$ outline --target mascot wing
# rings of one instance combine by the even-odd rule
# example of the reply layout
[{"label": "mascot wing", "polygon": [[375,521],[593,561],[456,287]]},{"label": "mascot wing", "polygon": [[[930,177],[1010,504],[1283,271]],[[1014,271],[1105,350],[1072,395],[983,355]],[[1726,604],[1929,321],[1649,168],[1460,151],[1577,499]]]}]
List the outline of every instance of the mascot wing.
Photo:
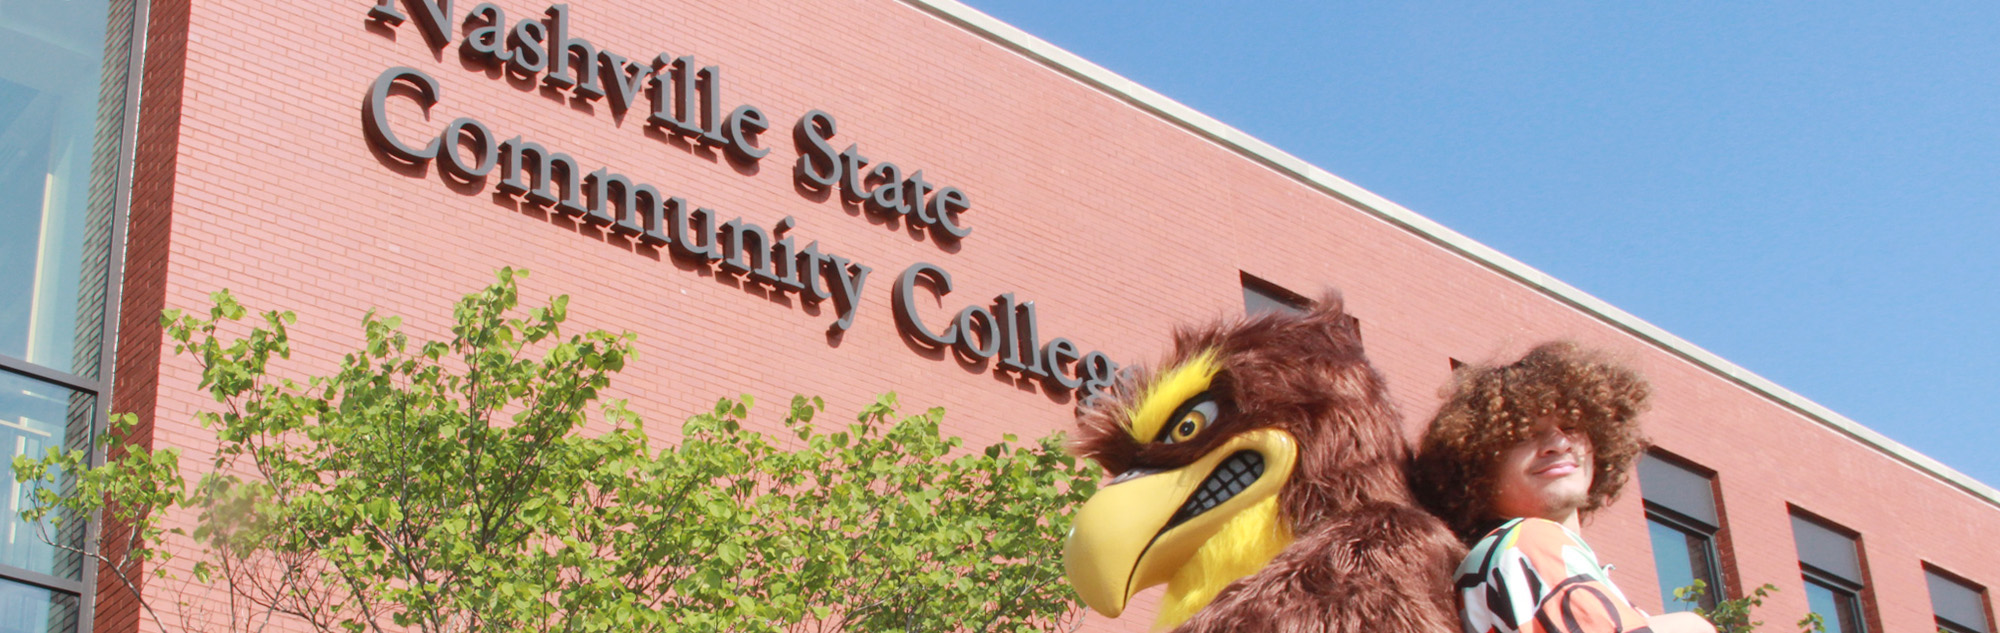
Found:
[{"label": "mascot wing", "polygon": [[1087,605],[1106,616],[1120,615],[1133,595],[1148,587],[1167,584],[1155,630],[1210,631],[1448,631],[1454,628],[1448,579],[1461,550],[1441,522],[1417,509],[1404,483],[1409,454],[1380,377],[1363,359],[1354,320],[1340,312],[1338,297],[1330,297],[1305,315],[1276,315],[1177,335],[1176,355],[1154,371],[1143,370],[1082,412],[1075,451],[1102,464],[1114,478],[1079,510],[1064,553],[1067,577]]}]

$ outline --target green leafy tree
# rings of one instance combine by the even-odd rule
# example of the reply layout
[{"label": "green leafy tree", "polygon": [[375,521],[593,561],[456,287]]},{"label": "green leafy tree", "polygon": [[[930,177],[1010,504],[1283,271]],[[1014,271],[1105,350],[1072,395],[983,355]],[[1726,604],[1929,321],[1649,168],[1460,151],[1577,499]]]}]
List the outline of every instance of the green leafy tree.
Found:
[{"label": "green leafy tree", "polygon": [[[1712,608],[1695,608],[1694,612],[1706,619],[1720,631],[1731,633],[1751,633],[1764,623],[1750,619],[1752,609],[1760,607],[1770,594],[1778,590],[1775,585],[1767,583],[1752,590],[1748,595],[1732,600],[1718,599]],[[1697,579],[1689,586],[1675,589],[1673,593],[1675,600],[1686,603],[1698,604],[1709,589],[1705,581]],[[1804,633],[1822,633],[1826,630],[1820,614],[1809,612],[1794,625]]]},{"label": "green leafy tree", "polygon": [[269,312],[244,335],[228,337],[248,311],[224,290],[205,317],[170,310],[162,319],[176,352],[195,356],[218,410],[196,415],[218,438],[214,456],[194,482],[184,479],[178,449],[151,450],[126,440],[137,418],[116,415],[104,465],[89,469],[84,451],[53,451],[40,459],[16,458],[17,478],[39,484],[26,518],[57,529],[67,516],[100,516],[129,533],[131,546],[115,556],[94,552],[166,630],[157,597],[140,592],[139,568],[160,579],[176,567],[191,570],[189,581],[226,588],[228,614],[202,623],[191,605],[177,604],[183,628],[255,630],[276,619],[294,619],[324,632],[627,631],[1031,631],[1073,626],[1082,612],[1061,577],[1058,552],[1074,507],[1094,490],[1095,475],[1049,436],[1022,448],[1016,438],[976,451],[940,434],[941,409],[903,415],[891,393],[842,426],[820,427],[821,399],[794,397],[775,436],[749,429],[753,398],[725,399],[685,422],[677,445],[655,441],[623,401],[600,402],[600,394],[633,356],[633,335],[596,331],[565,337],[566,296],[522,312],[514,270],[502,270],[497,283],[456,303],[451,341],[412,341],[395,317],[366,317],[364,348],[346,356],[332,375],[289,378],[271,373],[273,360],[289,357],[291,312]]}]

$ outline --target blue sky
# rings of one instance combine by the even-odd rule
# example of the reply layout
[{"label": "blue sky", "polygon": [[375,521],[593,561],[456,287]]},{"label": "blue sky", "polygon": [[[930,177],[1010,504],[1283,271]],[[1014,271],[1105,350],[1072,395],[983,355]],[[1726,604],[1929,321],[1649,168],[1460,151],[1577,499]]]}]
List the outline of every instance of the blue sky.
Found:
[{"label": "blue sky", "polygon": [[1908,4],[1821,2],[1526,3],[1150,2],[1131,0],[963,0],[972,6],[1294,154],[1622,308],[1990,485],[2000,485],[2000,318],[2000,3],[1950,1]]}]

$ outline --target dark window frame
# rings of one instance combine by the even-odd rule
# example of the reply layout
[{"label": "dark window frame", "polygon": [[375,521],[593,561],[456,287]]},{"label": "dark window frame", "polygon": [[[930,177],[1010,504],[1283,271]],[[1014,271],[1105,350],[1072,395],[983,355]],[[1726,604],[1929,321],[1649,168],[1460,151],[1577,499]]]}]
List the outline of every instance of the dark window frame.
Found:
[{"label": "dark window frame", "polygon": [[1941,616],[1934,614],[1934,622],[1939,631],[1946,633],[1980,633],[1975,629],[1967,628]]},{"label": "dark window frame", "polygon": [[[1717,472],[1673,453],[1655,447],[1647,450],[1641,459],[1653,459],[1703,480],[1707,487],[1707,501],[1714,518],[1713,522],[1693,516],[1647,497],[1645,481],[1641,481],[1642,504],[1647,519],[1683,533],[1701,537],[1701,551],[1697,552],[1704,560],[1709,576],[1701,579],[1709,586],[1699,604],[1704,608],[1711,608],[1720,601],[1737,597],[1724,556],[1727,526]],[[1663,607],[1669,606],[1665,601],[1666,593],[1676,588],[1662,587]],[[1657,569],[1654,580],[1659,581]]]},{"label": "dark window frame", "polygon": [[1252,311],[1253,307],[1249,299],[1249,293],[1255,293],[1281,308],[1304,312],[1310,310],[1314,303],[1311,299],[1269,281],[1239,270],[1241,286],[1245,294],[1245,314],[1253,316],[1258,313]]},{"label": "dark window frame", "polygon": [[[1852,549],[1854,578],[1848,578],[1840,571],[1824,568],[1807,561],[1806,550],[1798,551],[1798,557],[1802,579],[1806,584],[1817,585],[1834,593],[1837,601],[1843,596],[1847,598],[1848,614],[1854,624],[1853,633],[1864,633],[1881,628],[1876,620],[1879,615],[1876,611],[1864,540],[1861,534],[1836,522],[1798,506],[1787,503],[1788,514],[1794,527],[1794,547],[1804,547],[1808,544],[1799,540],[1798,525],[1803,522],[1845,540]],[[1838,628],[1828,628],[1828,633],[1842,633]],[[1826,561],[1837,564],[1846,562],[1838,560]]]},{"label": "dark window frame", "polygon": [[[1939,630],[1954,633],[1989,633],[1995,631],[1994,620],[1991,601],[1986,587],[1928,562],[1924,562],[1921,566],[1926,575],[1927,593],[1931,600],[1934,619]],[[1975,625],[1954,620],[1938,612],[1937,597],[1934,586],[1931,582],[1933,578],[1955,585],[1971,594],[1978,606],[1976,616],[1984,620]],[[1975,627],[1983,625],[1984,629]]]},{"label": "dark window frame", "polygon": [[[129,39],[122,59],[106,58],[105,64],[122,64],[125,69],[122,120],[116,133],[119,138],[111,182],[111,213],[104,276],[104,288],[96,371],[90,376],[60,370],[11,356],[0,355],[0,372],[72,390],[92,398],[87,445],[91,447],[90,465],[97,466],[104,462],[104,452],[96,447],[96,440],[108,426],[116,364],[117,334],[124,281],[125,248],[128,229],[144,65],[151,3],[141,0],[105,0],[113,17],[129,10],[124,37]],[[98,516],[86,519],[83,546],[85,558],[79,579],[74,580],[0,564],[0,580],[73,596],[77,599],[78,618],[75,633],[93,633],[96,608],[97,565],[95,561]]]},{"label": "dark window frame", "polygon": [[[1801,561],[1802,580],[1806,583],[1826,589],[1835,595],[1837,609],[1844,605],[1845,615],[1853,624],[1854,630],[1850,633],[1866,633],[1870,630],[1867,617],[1866,588],[1836,575],[1819,569]],[[1825,622],[1827,633],[1845,633],[1833,622]],[[1843,597],[1847,599],[1844,603],[1839,598]]]},{"label": "dark window frame", "polygon": [[[1703,557],[1708,574],[1707,578],[1695,578],[1706,582],[1707,588],[1699,604],[1702,609],[1712,609],[1728,592],[1727,578],[1722,567],[1717,539],[1720,528],[1692,518],[1665,506],[1649,501],[1644,501],[1645,517],[1650,522],[1656,522],[1676,531],[1700,537],[1701,545],[1697,554]],[[1675,588],[1662,587],[1662,594]],[[1658,574],[1656,569],[1656,583]]]}]

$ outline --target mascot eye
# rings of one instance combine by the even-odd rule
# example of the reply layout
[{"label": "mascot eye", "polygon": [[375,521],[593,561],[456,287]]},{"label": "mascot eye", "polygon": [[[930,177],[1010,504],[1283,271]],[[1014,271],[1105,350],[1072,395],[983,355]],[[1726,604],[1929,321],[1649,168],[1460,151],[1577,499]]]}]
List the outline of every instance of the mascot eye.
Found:
[{"label": "mascot eye", "polygon": [[1183,410],[1171,426],[1164,430],[1160,442],[1167,444],[1185,442],[1195,437],[1213,421],[1218,409],[1214,400],[1203,398]]}]

